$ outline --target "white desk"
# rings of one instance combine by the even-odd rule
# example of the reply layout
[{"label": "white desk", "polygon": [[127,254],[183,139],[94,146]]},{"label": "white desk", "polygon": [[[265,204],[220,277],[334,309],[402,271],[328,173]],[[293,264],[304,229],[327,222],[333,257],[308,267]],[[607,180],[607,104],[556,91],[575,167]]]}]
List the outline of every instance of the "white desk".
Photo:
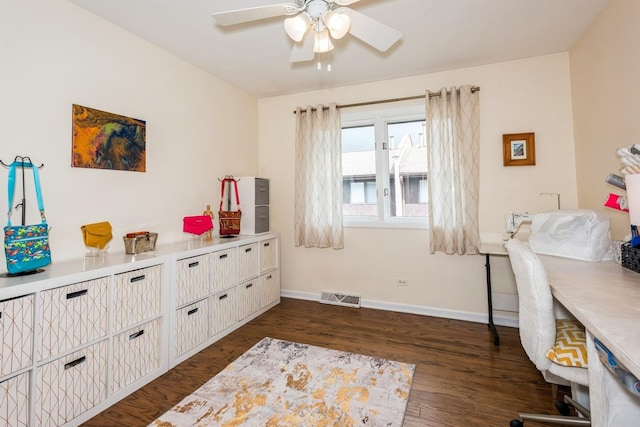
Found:
[{"label": "white desk", "polygon": [[[588,262],[550,256],[540,255],[550,281],[553,296],[584,325],[590,337],[598,338],[636,378],[640,378],[640,274],[627,269],[611,261],[597,262]],[[608,378],[597,357],[593,361],[592,350],[589,354],[589,373],[592,422],[595,427],[606,426],[640,426],[640,399],[623,390],[613,379]]]}]

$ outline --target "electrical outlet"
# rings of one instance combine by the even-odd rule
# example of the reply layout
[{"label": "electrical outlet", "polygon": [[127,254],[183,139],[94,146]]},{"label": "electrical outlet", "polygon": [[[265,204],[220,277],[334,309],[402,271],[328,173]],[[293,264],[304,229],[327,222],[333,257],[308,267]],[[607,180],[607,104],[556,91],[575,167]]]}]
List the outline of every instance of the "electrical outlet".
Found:
[{"label": "electrical outlet", "polygon": [[408,286],[408,279],[404,278],[397,278],[396,281],[396,286]]}]

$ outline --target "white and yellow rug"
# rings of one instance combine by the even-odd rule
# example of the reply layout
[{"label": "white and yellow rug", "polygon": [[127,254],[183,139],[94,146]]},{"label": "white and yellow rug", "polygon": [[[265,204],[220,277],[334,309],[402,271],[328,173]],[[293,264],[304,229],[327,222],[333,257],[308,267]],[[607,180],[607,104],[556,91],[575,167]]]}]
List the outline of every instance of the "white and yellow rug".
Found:
[{"label": "white and yellow rug", "polygon": [[270,338],[264,338],[213,378],[150,425],[155,427],[218,426],[232,427],[245,426],[293,427],[308,426],[331,427],[338,426],[345,427],[402,426],[414,372],[415,365],[402,363]]}]

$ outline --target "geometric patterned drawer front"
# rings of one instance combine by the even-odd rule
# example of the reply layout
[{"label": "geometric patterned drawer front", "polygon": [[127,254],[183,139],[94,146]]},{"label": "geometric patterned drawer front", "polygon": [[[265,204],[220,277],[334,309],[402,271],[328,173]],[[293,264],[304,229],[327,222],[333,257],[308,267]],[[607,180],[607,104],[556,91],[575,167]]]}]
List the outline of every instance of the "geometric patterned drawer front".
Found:
[{"label": "geometric patterned drawer front", "polygon": [[262,283],[261,284],[262,295],[261,300],[261,308],[262,308],[272,303],[280,300],[280,290],[279,273],[278,269],[268,273],[261,276]]},{"label": "geometric patterned drawer front", "polygon": [[161,319],[159,318],[150,322],[124,332],[114,337],[113,344],[113,359],[112,370],[113,382],[112,391],[116,392],[143,377],[147,374],[160,367],[160,339]]},{"label": "geometric patterned drawer front", "polygon": [[243,245],[238,247],[238,281],[243,281],[259,275],[259,264],[258,243],[253,243],[251,244]]},{"label": "geometric patterned drawer front", "polygon": [[5,426],[28,426],[29,414],[29,371],[0,383],[0,425]]},{"label": "geometric patterned drawer front", "polygon": [[33,294],[19,298],[0,301],[0,378],[21,369],[27,367],[32,364],[33,334],[33,327],[34,299]]},{"label": "geometric patterned drawer front", "polygon": [[114,330],[118,331],[131,325],[137,323],[161,313],[161,265],[145,268],[115,275],[114,304]]},{"label": "geometric patterned drawer front", "polygon": [[107,392],[107,342],[106,340],[43,365],[37,369],[36,421],[36,425],[46,427],[52,427],[61,425],[87,411],[106,398]]},{"label": "geometric patterned drawer front", "polygon": [[260,272],[265,272],[276,267],[276,243],[275,239],[268,239],[260,242]]},{"label": "geometric patterned drawer front", "polygon": [[238,292],[238,310],[239,320],[241,320],[260,309],[261,305],[261,299],[262,295],[261,288],[261,278],[255,278],[254,280],[243,283],[237,286]]},{"label": "geometric patterned drawer front", "polygon": [[106,277],[45,291],[40,294],[39,314],[41,329],[38,355],[40,360],[54,356],[106,335],[108,324],[108,289],[109,279]]},{"label": "geometric patterned drawer front", "polygon": [[190,350],[207,339],[208,319],[208,298],[185,307],[176,311],[176,355],[179,356]]},{"label": "geometric patterned drawer front", "polygon": [[226,289],[236,284],[236,248],[230,248],[225,250],[211,253],[212,267],[213,276],[211,282],[211,291]]},{"label": "geometric patterned drawer front", "polygon": [[209,291],[209,257],[205,255],[179,260],[177,261],[176,270],[176,302],[177,306],[181,306],[190,302],[206,297]]},{"label": "geometric patterned drawer front", "polygon": [[226,290],[210,297],[210,311],[209,336],[213,336],[239,321],[237,305],[237,288],[235,287]]}]

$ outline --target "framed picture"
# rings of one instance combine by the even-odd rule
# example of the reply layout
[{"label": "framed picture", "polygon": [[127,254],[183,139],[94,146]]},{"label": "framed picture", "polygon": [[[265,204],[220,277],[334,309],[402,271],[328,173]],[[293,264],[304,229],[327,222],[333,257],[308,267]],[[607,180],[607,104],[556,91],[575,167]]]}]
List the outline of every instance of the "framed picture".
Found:
[{"label": "framed picture", "polygon": [[146,121],[78,105],[72,104],[72,167],[105,169],[142,172],[146,171]]},{"label": "framed picture", "polygon": [[503,136],[503,166],[516,166],[535,165],[535,135],[532,131],[531,133],[505,134]]}]

